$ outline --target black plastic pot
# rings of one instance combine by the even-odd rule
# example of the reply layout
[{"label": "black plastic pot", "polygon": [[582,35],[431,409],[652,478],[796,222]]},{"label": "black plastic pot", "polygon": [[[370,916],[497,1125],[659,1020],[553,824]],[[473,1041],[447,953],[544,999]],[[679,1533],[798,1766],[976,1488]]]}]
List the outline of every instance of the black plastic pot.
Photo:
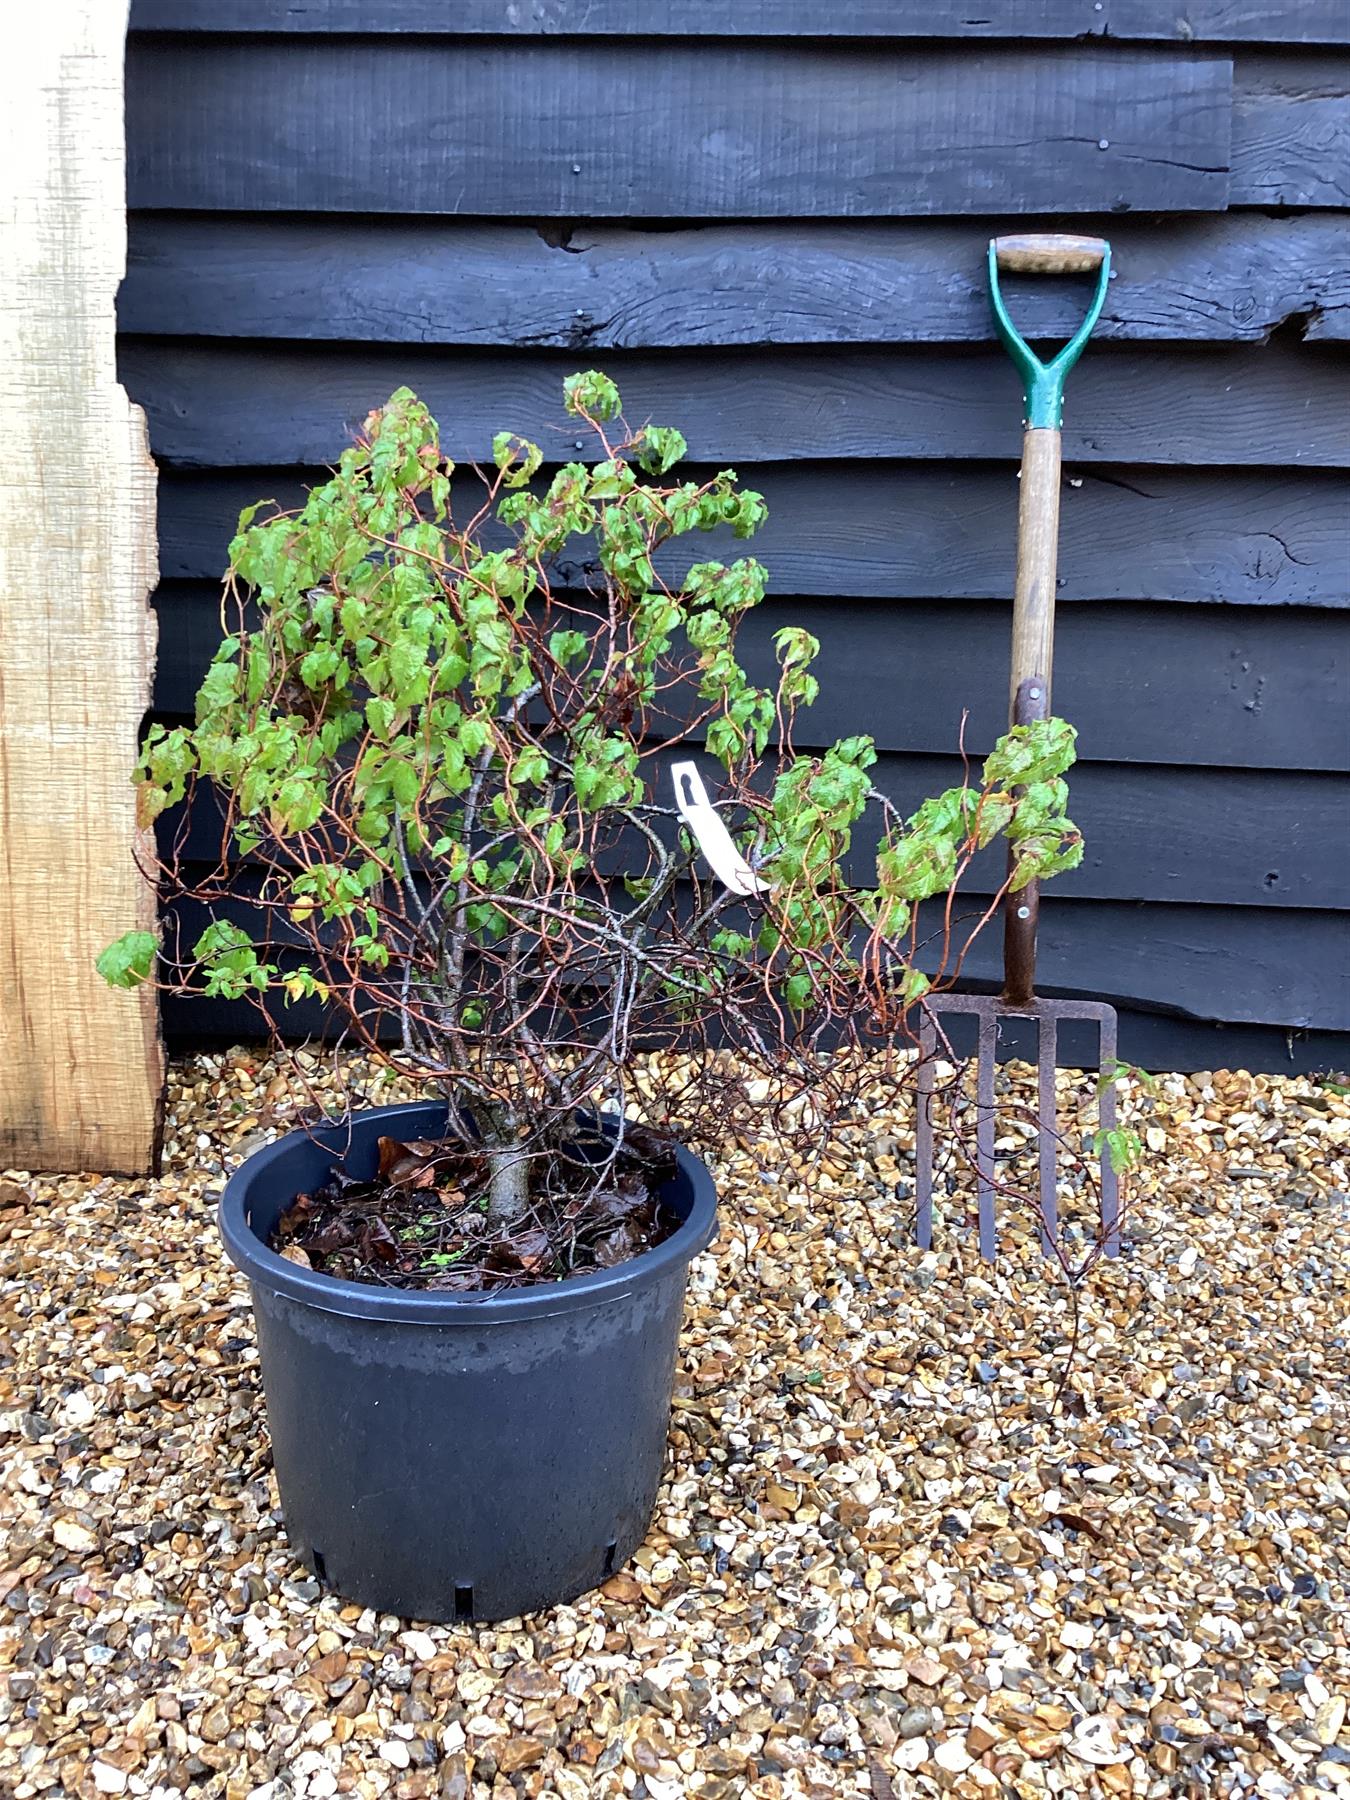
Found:
[{"label": "black plastic pot", "polygon": [[557,1284],[481,1297],[384,1289],[330,1278],[292,1263],[266,1247],[275,1220],[297,1195],[317,1187],[335,1159],[363,1179],[375,1171],[378,1137],[435,1138],[445,1130],[445,1107],[423,1103],[361,1112],[343,1127],[290,1135],[249,1158],[228,1182],[220,1206],[220,1227],[230,1256],[251,1284],[275,1466],[289,1539],[320,1579],[349,1599],[401,1616],[424,1620],[501,1619],[571,1599],[601,1582],[628,1558],[646,1534],[662,1472],[688,1263],[711,1241],[717,1194],[707,1168],[684,1149],[662,1199],[684,1222],[666,1242],[621,1266]]}]

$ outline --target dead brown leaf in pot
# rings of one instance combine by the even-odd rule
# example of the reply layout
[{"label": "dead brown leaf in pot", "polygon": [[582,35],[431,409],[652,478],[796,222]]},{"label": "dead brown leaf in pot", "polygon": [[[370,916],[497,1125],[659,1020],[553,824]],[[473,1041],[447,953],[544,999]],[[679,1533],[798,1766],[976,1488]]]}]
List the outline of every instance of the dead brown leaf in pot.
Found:
[{"label": "dead brown leaf in pot", "polygon": [[521,1270],[534,1274],[549,1266],[553,1259],[549,1234],[538,1229],[523,1231],[508,1239],[503,1239],[493,1246],[487,1260],[489,1269],[505,1274],[514,1274]]},{"label": "dead brown leaf in pot", "polygon": [[383,1137],[378,1140],[380,1178],[393,1186],[421,1190],[433,1188],[441,1175],[464,1168],[470,1159],[462,1146],[417,1139],[406,1144],[390,1138]]},{"label": "dead brown leaf in pot", "polygon": [[645,1246],[645,1236],[630,1222],[626,1222],[615,1230],[598,1239],[593,1248],[594,1260],[598,1267],[605,1268],[614,1267],[638,1254]]},{"label": "dead brown leaf in pot", "polygon": [[308,1223],[316,1210],[318,1204],[313,1196],[301,1193],[280,1216],[277,1225],[277,1236],[283,1240],[292,1237]]},{"label": "dead brown leaf in pot", "polygon": [[388,1226],[380,1218],[371,1218],[363,1224],[356,1240],[356,1248],[364,1260],[390,1263],[396,1260],[398,1250],[397,1243]]},{"label": "dead brown leaf in pot", "polygon": [[583,1227],[606,1227],[627,1220],[634,1211],[646,1198],[645,1191],[639,1198],[630,1191],[615,1189],[604,1189],[586,1197],[579,1210]]},{"label": "dead brown leaf in pot", "polygon": [[677,1164],[673,1142],[669,1137],[649,1127],[627,1122],[624,1128],[624,1139],[620,1154],[640,1164],[646,1177],[659,1183],[676,1174]]},{"label": "dead brown leaf in pot", "polygon": [[312,1255],[328,1256],[350,1247],[355,1240],[355,1232],[350,1222],[338,1216],[328,1221],[307,1240],[307,1247]]},{"label": "dead brown leaf in pot", "polygon": [[377,1141],[378,1159],[378,1174],[381,1179],[388,1179],[392,1165],[408,1155],[407,1144],[386,1136],[380,1136]]},{"label": "dead brown leaf in pot", "polygon": [[523,1234],[512,1242],[511,1249],[521,1267],[533,1273],[545,1268],[552,1259],[549,1235],[540,1229]]},{"label": "dead brown leaf in pot", "polygon": [[427,1277],[423,1284],[427,1290],[443,1292],[465,1292],[482,1290],[484,1283],[481,1273],[471,1268],[447,1268]]}]

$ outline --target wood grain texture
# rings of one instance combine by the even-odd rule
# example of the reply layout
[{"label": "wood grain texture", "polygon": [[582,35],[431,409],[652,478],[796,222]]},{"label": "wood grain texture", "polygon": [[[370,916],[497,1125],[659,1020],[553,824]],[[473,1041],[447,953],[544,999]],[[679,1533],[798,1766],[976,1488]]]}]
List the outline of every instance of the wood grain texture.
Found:
[{"label": "wood grain texture", "polygon": [[842,47],[666,45],[658,53],[613,41],[535,40],[461,45],[292,37],[281,56],[270,39],[219,39],[204,48],[185,39],[138,37],[128,46],[128,196],[133,207],[612,217],[904,216],[1046,209],[1179,211],[1223,207],[1228,191],[1232,64],[1221,56],[1104,49],[858,51]]},{"label": "wood grain texture", "polygon": [[993,241],[1000,272],[1042,275],[1084,274],[1099,269],[1109,247],[1106,240],[1078,234],[1037,232],[997,236]]},{"label": "wood grain texture", "polygon": [[[1122,599],[1332,607],[1350,607],[1345,548],[1346,481],[1327,472],[1100,469],[1070,464],[1062,500],[1059,601]],[[879,462],[870,464],[797,463],[741,467],[742,480],[766,495],[770,518],[753,543],[778,592],[801,595],[982,600],[1012,595],[1017,491],[1015,470],[974,464],[956,470]],[[169,578],[209,578],[220,575],[241,508],[265,495],[288,507],[301,503],[305,471],[259,470],[200,474],[166,471],[161,480],[161,563]],[[674,548],[684,559],[744,555],[745,546],[713,532],[691,552],[684,543]],[[562,559],[558,566],[562,582],[581,586],[588,580],[585,561]],[[673,578],[683,567],[674,555],[665,566]]]},{"label": "wood grain texture", "polygon": [[155,1158],[163,1070],[154,993],[114,993],[95,974],[94,959],[108,940],[131,927],[153,927],[155,902],[132,861],[138,842],[129,774],[136,732],[150,695],[156,627],[146,601],[155,579],[155,479],[141,416],[115,382],[114,296],[124,263],[122,48],[125,7],[73,0],[9,41],[8,98],[0,123],[0,214],[6,221],[5,279],[0,286],[0,601],[5,623],[0,638],[0,1168],[146,1171]]},{"label": "wood grain texture", "polygon": [[[1245,769],[1345,771],[1350,768],[1350,613],[1330,614],[1301,609],[1194,608],[1136,603],[1068,606],[1057,617],[1056,686],[1059,704],[1078,727],[1080,760]],[[987,753],[1005,723],[1010,611],[1007,603],[771,598],[745,622],[740,643],[750,677],[766,685],[774,679],[773,633],[786,626],[808,630],[821,641],[819,701],[802,719],[802,743],[826,744],[863,726],[883,750],[921,752],[955,748],[967,711],[966,746],[976,755]],[[220,638],[219,589],[213,582],[162,582],[155,599],[160,637],[154,705],[161,714],[190,715],[197,688]]]},{"label": "wood grain texture", "polygon": [[[1350,775],[1313,775],[1084,763],[1070,771],[1071,816],[1085,836],[1085,856],[1079,868],[1048,885],[1045,898],[1194,903],[1225,907],[1336,909],[1350,890],[1350,835],[1337,830],[1337,820],[1350,816]],[[876,765],[877,785],[904,808],[913,809],[929,794],[961,782],[961,764],[953,758],[886,755]],[[986,853],[972,870],[968,885],[973,892],[996,892],[1004,858],[997,848]],[[861,858],[858,878],[872,878]]]},{"label": "wood grain texture", "polygon": [[1148,0],[1004,0],[976,7],[942,0],[854,0],[843,6],[824,0],[741,0],[733,7],[720,0],[465,0],[451,9],[441,0],[288,0],[283,13],[274,0],[132,0],[132,29],[200,32],[373,33],[620,36],[624,35],[915,38],[1058,40],[1103,37],[1184,44],[1194,42],[1343,43],[1350,39],[1350,24],[1337,0],[1299,0],[1295,6],[1275,0],[1190,0],[1183,10]]},{"label": "wood grain texture", "polygon": [[1242,57],[1239,82],[1234,87],[1231,205],[1347,208],[1350,204],[1350,57],[1325,55],[1317,57]]},{"label": "wood grain texture", "polygon": [[[1046,997],[1074,995],[1154,1005],[1191,1018],[1337,1031],[1350,1029],[1350,920],[1335,912],[1278,913],[1234,908],[1133,906],[1061,900],[1047,893],[1040,907],[1037,989]],[[997,984],[1001,975],[1001,946],[992,932],[979,939],[967,969],[971,983]]]},{"label": "wood grain texture", "polygon": [[[577,223],[545,233],[525,225],[439,219],[197,218],[141,212],[130,219],[130,259],[118,306],[123,331],[169,335],[455,345],[556,347],[582,357],[610,349],[803,344],[850,345],[990,342],[994,338],[982,249],[1001,221],[715,224],[660,231]],[[1314,341],[1350,339],[1350,219],[1332,214],[1280,219],[1217,215],[1156,220],[1096,219],[1092,225],[1113,243],[1113,280],[1093,342],[1258,342],[1285,323]],[[1036,282],[1017,298],[1029,337],[1065,337],[1082,317],[1082,282]]]},{"label": "wood grain texture", "polygon": [[[550,459],[593,458],[596,446],[564,414],[561,388],[577,357],[545,352],[495,353],[220,344],[122,338],[118,359],[123,382],[149,419],[152,449],[161,466],[216,467],[319,463],[335,459],[369,412],[400,384],[413,387],[441,423],[442,443],[457,462],[490,462],[493,434],[502,428],[536,439]],[[985,459],[1019,455],[1020,386],[1002,350],[800,350],[608,354],[604,369],[619,383],[629,421],[678,424],[694,458],[709,462],[848,458]],[[1069,460],[1194,465],[1350,466],[1350,384],[1338,352],[1300,347],[1150,349],[1094,344],[1070,379],[1064,451]]]},{"label": "wood grain texture", "polygon": [[[1055,704],[1078,727],[1080,760],[1241,769],[1350,770],[1350,615],[1298,610],[1122,604],[1077,604],[1059,609],[1056,624]],[[746,666],[763,683],[773,678],[771,633],[786,624],[809,629],[821,640],[821,697],[803,721],[802,742],[824,744],[863,726],[885,750],[920,752],[955,747],[963,711],[969,711],[965,743],[977,756],[988,751],[1006,723],[1010,608],[1005,603],[773,598],[745,626]],[[179,630],[176,614],[163,625],[172,642]]]},{"label": "wood grain texture", "polygon": [[1052,691],[1061,481],[1061,443],[1059,430],[1039,426],[1025,431],[1019,479],[1018,525],[1009,685],[1009,725],[1048,717],[1052,708]]}]

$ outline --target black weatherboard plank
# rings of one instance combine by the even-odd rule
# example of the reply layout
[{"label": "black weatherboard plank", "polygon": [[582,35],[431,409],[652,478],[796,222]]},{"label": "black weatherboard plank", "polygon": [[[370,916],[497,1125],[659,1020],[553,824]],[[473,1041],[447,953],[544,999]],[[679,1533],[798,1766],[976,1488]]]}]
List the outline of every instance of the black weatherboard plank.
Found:
[{"label": "black weatherboard plank", "polygon": [[[1350,891],[1350,835],[1337,826],[1350,817],[1350,776],[1145,767],[1094,763],[1070,770],[1071,815],[1085,837],[1084,860],[1078,869],[1054,880],[1054,893],[1061,898],[1168,901],[1226,906],[1335,909]],[[961,783],[961,764],[945,758],[884,756],[873,769],[876,785],[908,813],[930,794]],[[967,884],[973,891],[997,891],[1005,858],[992,849],[973,867]],[[855,878],[872,879],[864,855]]]},{"label": "black weatherboard plank", "polygon": [[[1287,912],[1191,906],[1140,906],[1047,899],[1042,900],[1038,944],[1038,986],[1046,995],[1065,991],[1156,1006],[1194,1018],[1343,1031],[1350,1029],[1350,920],[1336,912]],[[980,937],[965,971],[970,981],[997,984],[1001,978],[1001,946],[996,931]]]},{"label": "black weatherboard plank", "polygon": [[[1349,606],[1344,479],[1318,471],[1111,469],[1082,464],[1063,489],[1060,594],[1062,600],[1157,600],[1336,607]],[[781,593],[867,598],[986,599],[1011,593],[1016,521],[1016,470],[969,464],[953,471],[916,464],[800,463],[742,467],[742,479],[764,491],[770,518],[752,545]],[[304,472],[284,470],[198,475],[164,471],[159,490],[161,573],[168,579],[218,576],[241,508],[266,495],[289,507],[302,501]],[[717,533],[675,546],[665,567],[673,579],[691,561],[742,554],[747,547]],[[560,578],[584,586],[584,562],[559,560]]]},{"label": "black weatherboard plank", "polygon": [[772,36],[1073,39],[1100,36],[1137,40],[1339,43],[1350,37],[1345,11],[1332,0],[1190,0],[1183,13],[1152,0],[998,0],[975,7],[948,0],[739,0],[574,0],[464,0],[451,7],[442,0],[288,0],[283,12],[273,0],[132,0],[131,29],[218,32],[485,34]]},{"label": "black weatherboard plank", "polygon": [[[1123,1006],[1119,1007],[1118,1048],[1121,1058],[1157,1074],[1167,1071],[1234,1068],[1287,1075],[1343,1070],[1347,1060],[1345,1037],[1334,1033],[1184,1020]],[[208,1044],[254,1043],[267,1036],[267,1027],[247,1003],[199,998],[184,1000],[167,994],[161,1001],[161,1022],[170,1049],[194,1050]],[[280,1015],[279,1024],[284,1040],[294,1042],[321,1037],[333,1028],[316,1003],[302,1002]],[[1098,1055],[1097,1038],[1087,1029],[1063,1025],[1059,1033],[1061,1067],[1096,1067]],[[1031,1045],[1020,1043],[1011,1030],[1000,1044],[1000,1054],[1034,1055]]]},{"label": "black weatherboard plank", "polygon": [[1316,57],[1243,57],[1234,88],[1231,205],[1331,207],[1350,207],[1350,57]]},{"label": "black weatherboard plank", "polygon": [[[1094,761],[1212,766],[1219,769],[1350,771],[1350,613],[1328,614],[1299,609],[1203,608],[1134,604],[1066,606],[1057,619],[1054,703],[1077,726],[1079,758]],[[827,741],[863,728],[886,750],[924,752],[958,744],[962,712],[969,711],[964,742],[972,753],[986,752],[1007,722],[1010,610],[1008,604],[771,599],[747,619],[742,640],[747,669],[765,684],[773,680],[772,632],[787,624],[805,627],[819,639],[821,695],[799,728],[802,741]]]},{"label": "black weatherboard plank", "polygon": [[[1350,767],[1350,615],[1294,609],[1187,608],[1135,604],[1073,606],[1064,610],[1057,626],[1055,701],[1079,729],[1079,758],[1114,762],[1209,765],[1221,768],[1343,771]],[[1010,612],[1006,603],[769,598],[745,623],[741,643],[745,664],[756,681],[773,680],[772,633],[786,625],[809,629],[820,641],[821,698],[803,717],[802,738],[828,742],[862,727],[887,751],[927,752],[959,744],[962,713],[967,710],[966,747],[977,754],[988,750],[1006,720]],[[165,582],[155,597],[160,633],[154,704],[161,713],[186,714],[220,637],[219,590],[215,583]]]},{"label": "black weatherboard plank", "polygon": [[[1325,1030],[1350,1030],[1350,919],[1333,912],[1063,899],[1046,892],[1040,910],[1038,985],[1044,994],[1077,993],[1159,1009],[1191,1018]],[[996,925],[982,933],[972,948],[963,973],[970,984],[998,984],[1002,973],[1001,939]],[[186,943],[194,942],[209,916],[201,905],[191,901],[172,904]],[[241,922],[258,917],[245,898],[253,871],[240,870],[235,895],[216,910]],[[277,944],[286,944],[295,932],[283,918],[273,925]],[[975,923],[983,904],[975,897],[967,928]],[[936,944],[920,960],[934,966]]]},{"label": "black weatherboard plank", "polygon": [[658,52],[613,41],[536,40],[463,45],[291,37],[282,56],[272,40],[190,40],[133,38],[127,56],[128,202],[131,207],[499,214],[517,216],[860,216],[1002,211],[1221,208],[1227,199],[1232,67],[1224,57],[1118,49],[870,49],[663,44]]},{"label": "black weatherboard plank", "polygon": [[[996,217],[954,226],[935,221],[776,224],[752,221],[659,231],[580,223],[544,233],[526,225],[438,219],[196,218],[141,212],[130,217],[128,271],[118,303],[122,330],[156,334],[560,348],[584,357],[605,349],[758,344],[886,344],[988,342],[993,336],[983,245],[1002,226]],[[1101,340],[1257,342],[1288,320],[1312,341],[1350,337],[1350,220],[1330,214],[1276,219],[1248,214],[1154,220],[1093,219],[1080,225],[1111,238],[1115,273],[1093,344]],[[1082,316],[1083,283],[1042,280],[1018,285],[1015,306],[1029,336],[1064,337]]]},{"label": "black weatherboard plank", "polygon": [[[1159,768],[1091,762],[1070,772],[1071,815],[1085,837],[1085,854],[1080,868],[1055,879],[1055,895],[1067,899],[1197,903],[1212,906],[1319,909],[1335,907],[1350,887],[1350,839],[1335,826],[1350,810],[1350,776]],[[958,757],[881,754],[871,772],[875,786],[908,817],[928,796],[962,784],[964,767]],[[180,854],[193,861],[217,856],[221,837],[219,814],[206,804],[192,808]],[[846,864],[849,880],[865,885],[875,881],[874,832],[881,815],[874,813],[856,829],[854,848]],[[976,860],[963,883],[966,893],[993,894],[1002,882],[1005,855],[998,845]],[[647,791],[669,802],[669,761],[680,752],[663,748],[647,766]],[[162,840],[166,848],[176,841],[176,821]],[[707,777],[715,785],[718,769],[709,763]],[[854,726],[864,732],[870,722],[860,715]]]},{"label": "black weatherboard plank", "polygon": [[[120,379],[149,418],[152,451],[161,463],[210,467],[317,463],[335,458],[369,411],[399,385],[412,385],[440,422],[442,446],[458,461],[490,461],[493,433],[503,428],[537,439],[549,460],[604,455],[593,436],[578,433],[562,407],[563,381],[576,359],[555,354],[492,356],[440,352],[204,347],[122,340]],[[641,358],[611,355],[605,368],[619,382],[630,424],[651,420],[680,426],[694,458],[706,461],[818,458],[983,458],[1020,455],[1020,386],[1002,352],[844,352],[677,353]],[[1101,348],[1076,370],[1065,425],[1065,459],[1193,464],[1350,464],[1350,408],[1329,352],[1288,348],[1131,351]]]}]

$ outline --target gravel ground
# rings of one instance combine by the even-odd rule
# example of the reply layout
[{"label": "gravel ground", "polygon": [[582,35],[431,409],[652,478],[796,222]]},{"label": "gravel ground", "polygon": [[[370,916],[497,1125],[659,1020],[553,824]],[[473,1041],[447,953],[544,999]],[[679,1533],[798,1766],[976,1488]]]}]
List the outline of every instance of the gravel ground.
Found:
[{"label": "gravel ground", "polygon": [[0,1269],[5,1279],[0,1567],[0,1789],[9,1795],[307,1797],[703,1796],[1303,1796],[1350,1793],[1348,1616],[1350,1104],[1334,1085],[1216,1072],[1127,1097],[1150,1147],[1119,1263],[1098,1263],[1082,1284],[1079,1345],[1056,1412],[1074,1309],[1018,1224],[993,1270],[980,1264],[962,1225],[921,1256],[902,1229],[907,1121],[880,1109],[809,1205],[787,1169],[776,1184],[730,1170],[739,1205],[694,1271],[666,1485],[648,1541],[631,1566],[575,1606],[494,1627],[429,1627],[359,1610],[322,1593],[290,1556],[271,1481],[247,1296],[216,1244],[209,1198],[240,1154],[294,1118],[299,1088],[279,1065],[240,1052],[175,1067],[165,1176],[157,1182],[12,1174],[0,1184]]}]

